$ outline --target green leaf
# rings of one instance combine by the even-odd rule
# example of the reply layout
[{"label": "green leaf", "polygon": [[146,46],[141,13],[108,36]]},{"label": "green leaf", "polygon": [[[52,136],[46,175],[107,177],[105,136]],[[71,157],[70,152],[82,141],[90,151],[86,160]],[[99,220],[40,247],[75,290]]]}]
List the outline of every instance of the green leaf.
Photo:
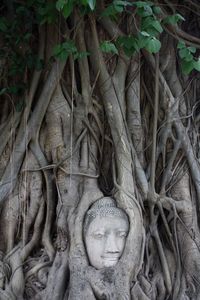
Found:
[{"label": "green leaf", "polygon": [[113,3],[114,5],[125,6],[132,6],[133,4],[133,3],[126,1],[115,0]]},{"label": "green leaf", "polygon": [[138,2],[134,2],[134,6],[135,4],[137,8],[136,12],[139,16],[144,17],[152,16],[153,14],[153,8],[152,10],[153,3],[148,1],[147,2],[141,1],[136,1]]},{"label": "green leaf", "polygon": [[161,44],[159,40],[154,37],[153,37],[148,40],[146,46],[145,44],[145,49],[151,53],[156,53],[160,50],[161,46]]},{"label": "green leaf", "polygon": [[114,8],[117,13],[122,13],[124,9],[124,7],[120,5],[114,5]]},{"label": "green leaf", "polygon": [[178,14],[173,14],[175,15],[167,16],[164,20],[163,18],[163,23],[166,24],[171,24],[173,25],[179,22],[180,21],[185,21],[184,17],[182,15]]},{"label": "green leaf", "polygon": [[112,4],[111,4],[103,11],[102,16],[110,16],[114,17],[117,15],[115,14],[121,13],[123,12],[125,7],[127,6],[131,6],[134,4],[128,1],[116,0],[114,0]]},{"label": "green leaf", "polygon": [[189,62],[183,60],[181,63],[181,68],[184,74],[187,75],[194,69],[194,63],[193,61],[189,61]]},{"label": "green leaf", "polygon": [[139,16],[144,17],[152,16],[153,14],[152,8],[149,6],[144,7],[146,8],[141,7],[137,8],[136,12]]},{"label": "green leaf", "polygon": [[192,46],[188,47],[188,50],[192,53],[196,53],[196,48],[194,47],[190,47]]},{"label": "green leaf", "polygon": [[193,58],[192,54],[190,52],[187,47],[180,49],[179,52],[179,56],[183,59],[187,59],[192,60]]},{"label": "green leaf", "polygon": [[100,48],[102,51],[103,52],[107,53],[111,53],[118,54],[118,50],[115,45],[115,44],[112,43],[108,41],[105,41],[101,43]]},{"label": "green leaf", "polygon": [[157,34],[162,32],[163,30],[163,29],[159,21],[155,20],[155,17],[151,16],[149,17],[142,18],[141,25],[141,30],[144,31],[145,31],[153,35],[153,36]]},{"label": "green leaf", "polygon": [[63,43],[62,45],[63,49],[66,49],[64,50],[68,51],[69,54],[72,54],[77,52],[77,49],[74,42],[75,41],[69,40],[68,41]]},{"label": "green leaf", "polygon": [[194,47],[187,47],[184,45],[185,46],[180,46],[182,47],[179,51],[179,56],[186,61],[190,61],[193,60],[193,55],[196,51],[196,48]]},{"label": "green leaf", "polygon": [[81,4],[85,6],[88,4],[88,0],[81,0]]},{"label": "green leaf", "polygon": [[193,65],[196,70],[199,71],[200,71],[200,58],[196,61],[194,61]]},{"label": "green leaf", "polygon": [[74,1],[72,0],[58,0],[56,3],[56,9],[61,12],[62,12],[62,13],[64,17],[65,18],[67,19],[70,15],[72,12],[74,5]]},{"label": "green leaf", "polygon": [[104,16],[115,16],[116,14],[117,13],[115,8],[114,5],[109,5],[102,13],[101,15]]},{"label": "green leaf", "polygon": [[159,33],[162,33],[163,31],[163,29],[159,21],[155,20],[156,21],[152,22],[151,26],[155,28]]},{"label": "green leaf", "polygon": [[59,44],[55,46],[53,50],[53,54],[54,56],[58,56],[61,52],[62,51],[62,47],[61,44]]},{"label": "green leaf", "polygon": [[134,46],[135,38],[132,36],[122,36],[117,39],[117,43],[121,46],[124,46],[128,48],[132,48]]},{"label": "green leaf", "polygon": [[153,8],[152,8],[154,13],[158,15],[162,13],[162,12],[161,8],[157,6],[153,6]]},{"label": "green leaf", "polygon": [[53,56],[54,56],[61,60],[66,60],[70,54],[71,54],[75,55],[78,52],[76,47],[73,41],[71,40],[69,40],[61,44],[56,45],[53,50]]},{"label": "green leaf", "polygon": [[3,95],[5,92],[6,94],[7,88],[2,88],[0,91],[0,95]]},{"label": "green leaf", "polygon": [[56,16],[55,3],[51,3],[52,2],[48,3],[45,3],[45,6],[40,6],[38,9],[39,20],[40,24],[48,23],[49,24],[54,22],[56,18]]},{"label": "green leaf", "polygon": [[122,36],[117,39],[117,43],[118,45],[123,47],[124,51],[127,56],[131,56],[132,55],[142,47],[139,46],[138,39],[136,37],[130,36]]},{"label": "green leaf", "polygon": [[148,37],[140,33],[138,36],[137,42],[139,50],[140,49],[141,49],[145,47],[148,41],[149,37],[148,35]]},{"label": "green leaf", "polygon": [[84,51],[80,52],[78,52],[74,54],[74,60],[79,59],[81,59],[90,55],[90,52]]},{"label": "green leaf", "polygon": [[97,0],[87,0],[87,2],[91,10],[94,10],[95,9],[96,1]]},{"label": "green leaf", "polygon": [[153,4],[154,3],[147,1],[149,2],[143,1],[138,1],[134,2],[135,5],[140,8],[146,8],[148,6],[152,6]]},{"label": "green leaf", "polygon": [[149,33],[145,31],[141,31],[141,33],[140,31],[141,35],[146,36],[144,37],[149,37],[151,35]]},{"label": "green leaf", "polygon": [[179,41],[177,47],[179,49],[185,48],[186,47],[184,42],[183,41]]},{"label": "green leaf", "polygon": [[61,11],[66,4],[67,2],[67,0],[58,0],[56,3],[56,9],[59,11]]},{"label": "green leaf", "polygon": [[63,8],[62,13],[65,19],[66,18],[67,19],[69,17],[73,10],[73,1],[68,1],[68,2]]},{"label": "green leaf", "polygon": [[62,61],[68,60],[67,59],[69,55],[69,53],[68,52],[63,50],[64,51],[61,51],[59,55],[57,57]]}]

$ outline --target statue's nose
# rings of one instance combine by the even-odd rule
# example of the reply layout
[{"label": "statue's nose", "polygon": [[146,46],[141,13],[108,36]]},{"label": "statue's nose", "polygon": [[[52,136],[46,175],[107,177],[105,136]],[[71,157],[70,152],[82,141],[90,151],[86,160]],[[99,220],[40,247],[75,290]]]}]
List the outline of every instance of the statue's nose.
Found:
[{"label": "statue's nose", "polygon": [[105,249],[107,253],[119,253],[119,248],[117,244],[117,240],[114,234],[112,233],[108,235],[106,242]]}]

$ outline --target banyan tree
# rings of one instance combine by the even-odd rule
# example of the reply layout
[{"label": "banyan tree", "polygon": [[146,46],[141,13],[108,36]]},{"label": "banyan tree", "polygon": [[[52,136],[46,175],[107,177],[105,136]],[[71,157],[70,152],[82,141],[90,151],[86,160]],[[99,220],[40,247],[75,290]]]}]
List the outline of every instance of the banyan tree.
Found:
[{"label": "banyan tree", "polygon": [[[56,1],[42,0],[10,0],[1,2],[0,9],[0,187],[0,300],[26,299],[79,300],[83,299],[140,300],[195,300],[200,299],[200,150],[199,138],[200,116],[200,4],[198,0],[113,1],[109,0],[60,0]],[[129,229],[122,254],[115,266],[96,268],[90,263],[85,246],[83,225],[87,212],[92,210],[95,202],[103,198],[113,199],[115,214],[127,214]]]}]

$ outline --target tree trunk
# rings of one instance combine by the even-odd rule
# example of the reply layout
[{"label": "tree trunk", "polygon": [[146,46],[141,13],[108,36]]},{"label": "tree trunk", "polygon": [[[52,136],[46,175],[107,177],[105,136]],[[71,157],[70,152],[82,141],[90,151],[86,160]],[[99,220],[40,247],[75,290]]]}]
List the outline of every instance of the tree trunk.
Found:
[{"label": "tree trunk", "polygon": [[[0,177],[0,299],[38,299],[69,300],[92,299],[132,300],[200,299],[200,232],[199,227],[200,203],[199,124],[200,74],[194,70],[189,76],[182,75],[177,50],[177,39],[184,39],[188,45],[200,48],[199,31],[199,22],[194,10],[200,14],[199,4],[194,1],[184,1],[186,8],[177,6],[171,1],[165,1],[165,12],[175,9],[183,14],[188,23],[194,18],[196,33],[192,36],[192,24],[185,32],[176,25],[165,25],[166,31],[160,37],[162,45],[160,52],[154,55],[143,49],[130,57],[120,47],[118,54],[101,52],[101,44],[104,40],[115,41],[118,37],[135,33],[140,21],[132,16],[135,12],[127,9],[120,21],[106,16],[97,17],[103,8],[98,2],[97,12],[84,15],[76,9],[66,21],[60,16],[53,24],[37,25],[38,32],[34,33],[40,43],[33,41],[32,48],[38,47],[38,55],[44,62],[44,67],[41,71],[25,69],[22,77],[16,74],[14,81],[26,80],[28,88],[24,93],[24,107],[17,109],[21,96],[1,92],[0,131]],[[129,221],[129,230],[122,255],[115,266],[97,269],[91,265],[85,246],[83,226],[87,212],[96,201],[106,196],[115,199],[117,207],[125,212]],[[64,59],[56,58],[54,46],[66,40],[75,40],[80,57],[76,60],[72,50]],[[9,1],[10,5],[3,4],[4,11],[12,21],[13,1]],[[6,58],[0,61],[5,74],[8,67]],[[9,85],[9,76],[4,79],[1,75],[1,85]],[[0,44],[4,47],[5,40],[0,35]]]}]

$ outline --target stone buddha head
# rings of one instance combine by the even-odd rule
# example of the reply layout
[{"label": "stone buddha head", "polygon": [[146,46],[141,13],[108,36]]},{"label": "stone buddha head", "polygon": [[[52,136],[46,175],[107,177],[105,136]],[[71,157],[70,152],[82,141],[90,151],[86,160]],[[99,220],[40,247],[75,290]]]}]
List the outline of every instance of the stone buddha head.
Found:
[{"label": "stone buddha head", "polygon": [[84,236],[84,240],[90,264],[97,269],[101,269],[105,267],[112,267],[116,265],[120,258],[123,252],[126,240],[127,235],[129,230],[129,223],[128,218],[125,212],[121,209],[116,206],[115,200],[109,197],[105,197],[96,201],[90,208],[87,212],[85,217],[83,231]]}]

